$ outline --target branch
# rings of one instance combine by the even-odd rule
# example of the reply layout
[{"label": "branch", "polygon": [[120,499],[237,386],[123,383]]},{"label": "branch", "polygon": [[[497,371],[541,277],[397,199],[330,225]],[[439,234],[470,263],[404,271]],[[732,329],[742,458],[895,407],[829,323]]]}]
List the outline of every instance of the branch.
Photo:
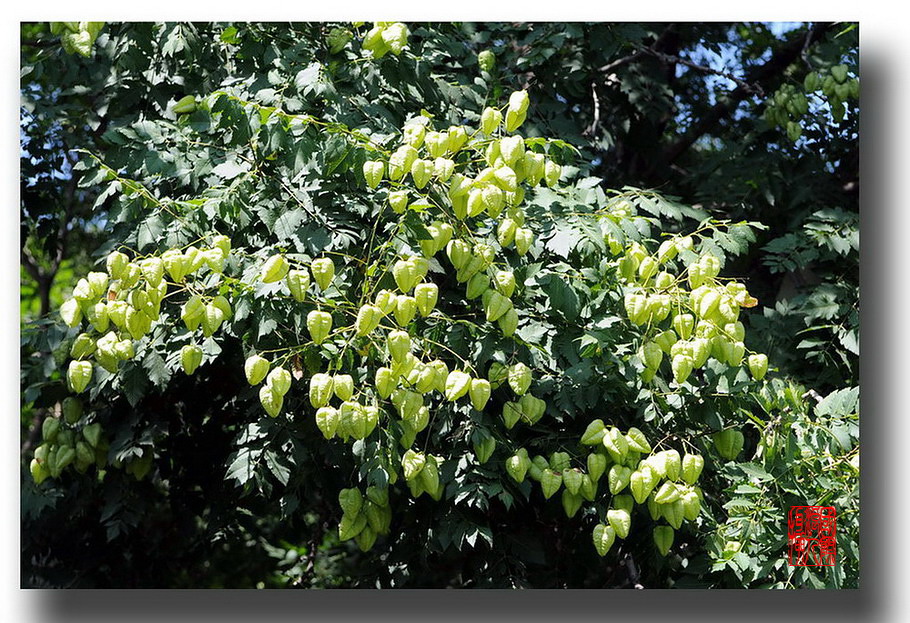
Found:
[{"label": "branch", "polygon": [[[671,163],[675,160],[721,120],[732,112],[741,100],[745,99],[749,92],[740,86],[730,93],[726,98],[720,99],[704,118],[692,127],[687,134],[665,149],[663,162]],[[798,39],[794,39],[776,51],[768,62],[753,69],[748,77],[747,82],[752,83],[762,83],[784,72],[799,55],[806,43]],[[809,31],[806,38],[810,45],[818,41],[822,36],[832,25],[831,23],[820,23],[814,25]]]},{"label": "branch", "polygon": [[644,50],[639,50],[633,54],[616,60],[601,67],[596,71],[603,73],[607,73],[612,71],[617,68],[634,61],[644,55]]},{"label": "branch", "polygon": [[24,241],[20,251],[20,264],[32,278],[37,282],[43,277],[36,262],[27,248]]},{"label": "branch", "polygon": [[746,92],[754,94],[764,98],[764,93],[760,85],[756,84],[751,84],[739,78],[728,72],[697,64],[677,56],[662,53],[650,48],[643,50],[643,51],[667,63],[677,63],[702,72],[721,76],[733,82]]},{"label": "branch", "polygon": [[649,48],[643,48],[630,55],[613,61],[597,69],[597,71],[603,73],[611,72],[617,68],[632,62],[644,55],[649,50],[654,51],[663,44],[665,40],[674,29],[676,23],[670,23]]},{"label": "branch", "polygon": [[813,69],[812,65],[808,58],[808,50],[810,43],[810,36],[812,32],[810,28],[807,32],[801,52],[800,51],[800,56],[803,61],[810,70]]}]

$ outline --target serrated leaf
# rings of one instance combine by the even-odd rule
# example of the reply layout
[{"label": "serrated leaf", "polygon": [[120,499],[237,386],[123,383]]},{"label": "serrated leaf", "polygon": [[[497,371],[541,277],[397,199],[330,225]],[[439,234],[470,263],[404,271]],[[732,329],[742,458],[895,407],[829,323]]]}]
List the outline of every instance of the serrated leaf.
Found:
[{"label": "serrated leaf", "polygon": [[242,448],[235,453],[226,473],[226,478],[236,480],[239,485],[243,486],[253,478],[255,474],[255,463],[259,458],[261,451],[254,452],[251,448]]},{"label": "serrated leaf", "polygon": [[150,350],[147,355],[143,358],[143,366],[147,372],[149,380],[155,385],[159,387],[164,387],[171,378],[171,373],[167,366],[165,361],[157,352]]}]

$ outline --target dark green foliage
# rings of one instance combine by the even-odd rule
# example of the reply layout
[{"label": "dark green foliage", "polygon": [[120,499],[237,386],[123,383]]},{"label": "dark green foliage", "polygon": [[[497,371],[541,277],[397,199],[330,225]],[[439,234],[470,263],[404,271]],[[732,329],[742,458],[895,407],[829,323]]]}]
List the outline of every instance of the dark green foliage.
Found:
[{"label": "dark green foliage", "polygon": [[[230,236],[234,251],[218,288],[233,301],[234,316],[213,337],[199,341],[206,362],[189,378],[180,370],[179,350],[194,338],[179,322],[179,307],[162,308],[162,327],[155,328],[116,376],[96,369],[84,421],[104,423],[111,464],[124,465],[152,452],[152,470],[141,480],[116,467],[34,484],[26,468],[40,439],[40,423],[67,394],[62,372],[75,334],[52,314],[22,328],[22,581],[24,586],[123,587],[621,587],[638,580],[647,587],[856,587],[858,580],[858,310],[857,99],[837,121],[820,105],[808,109],[797,141],[762,115],[782,84],[801,85],[807,73],[845,63],[856,76],[856,32],[835,24],[802,25],[783,35],[763,24],[410,24],[410,46],[399,56],[364,58],[359,44],[370,25],[112,23],[103,27],[88,58],[64,52],[46,25],[22,25],[22,264],[34,280],[77,279],[115,248],[142,255],[191,244],[214,232]],[[418,320],[419,333],[469,360],[482,376],[493,362],[526,361],[536,369],[535,394],[548,400],[547,416],[536,425],[504,431],[499,414],[510,392],[497,388],[483,414],[462,403],[438,412],[419,445],[446,458],[439,477],[447,485],[441,503],[391,487],[392,530],[367,553],[337,539],[339,489],[387,483],[383,451],[397,444],[384,430],[352,445],[322,439],[307,401],[305,380],[326,367],[317,347],[304,345],[279,363],[300,371],[279,418],[268,418],[242,373],[245,356],[306,342],[306,306],[294,305],[284,286],[255,280],[260,263],[278,251],[301,263],[328,254],[339,267],[332,310],[352,321],[356,310],[341,294],[363,292],[384,254],[426,234],[417,213],[389,214],[384,193],[366,190],[361,164],[395,148],[402,123],[414,115],[429,114],[437,125],[477,124],[481,110],[526,87],[533,101],[523,135],[561,139],[538,145],[563,165],[565,187],[530,191],[524,202],[538,241],[525,259],[505,254],[516,274],[519,325],[514,342],[480,321],[444,260],[430,265],[445,323]],[[772,366],[765,383],[754,383],[744,369],[709,364],[681,388],[669,385],[668,363],[652,385],[641,382],[636,355],[642,332],[627,320],[608,238],[643,241],[653,253],[665,235],[696,232],[723,264],[722,276],[742,280],[760,302],[742,315],[750,350],[768,353]],[[645,507],[635,508],[630,535],[601,559],[591,546],[591,530],[610,505],[602,498],[567,520],[556,497],[545,502],[537,487],[504,477],[503,461],[521,446],[532,455],[564,449],[583,467],[579,437],[593,418],[683,447],[690,442],[705,456],[703,515],[681,528],[668,558],[656,553]],[[790,504],[834,504],[839,512],[839,568],[796,572],[786,565],[786,535],[779,532]],[[725,462],[712,447],[710,434],[735,424],[747,435],[740,462]],[[498,448],[483,467],[472,460],[475,430],[496,436]],[[346,347],[331,353],[341,368],[368,377],[358,355]],[[187,94],[197,96],[196,112],[177,116],[169,107]],[[350,44],[331,52],[328,34],[335,27],[351,31]],[[739,84],[703,67],[720,53]],[[488,48],[497,54],[491,73],[478,70],[477,53]],[[632,558],[642,576],[632,580],[621,561]],[[740,542],[739,553],[724,555],[729,541]],[[627,202],[628,217],[607,217]],[[58,272],[67,261],[76,267],[75,276]]]}]

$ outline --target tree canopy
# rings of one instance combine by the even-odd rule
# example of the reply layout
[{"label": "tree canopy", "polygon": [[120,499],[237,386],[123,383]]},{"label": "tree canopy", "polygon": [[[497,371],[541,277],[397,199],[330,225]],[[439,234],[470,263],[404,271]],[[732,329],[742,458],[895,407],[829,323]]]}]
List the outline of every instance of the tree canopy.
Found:
[{"label": "tree canopy", "polygon": [[[66,23],[21,25],[22,579],[26,586],[109,587],[847,587],[858,585],[859,390],[858,27],[847,23]],[[781,526],[791,505],[834,506],[838,511],[837,567],[790,567]]]}]

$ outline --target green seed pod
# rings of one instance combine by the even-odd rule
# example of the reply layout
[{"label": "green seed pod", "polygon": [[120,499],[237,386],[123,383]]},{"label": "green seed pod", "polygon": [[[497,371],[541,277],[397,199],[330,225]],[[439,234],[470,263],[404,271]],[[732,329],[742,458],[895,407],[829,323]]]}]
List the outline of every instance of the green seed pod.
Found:
[{"label": "green seed pod", "polygon": [[[426,135],[426,127],[420,123],[420,119],[418,118],[407,124],[403,129],[403,141],[409,146],[416,150],[422,146]],[[414,159],[411,159],[412,164]]]},{"label": "green seed pod", "polygon": [[466,297],[469,301],[475,299],[483,295],[490,288],[490,278],[484,273],[479,272],[470,278],[467,283],[466,290]]},{"label": "green seed pod", "polygon": [[595,419],[587,425],[586,429],[582,435],[580,442],[584,445],[597,445],[602,444],[602,439],[606,432],[604,422],[600,419]]},{"label": "green seed pod", "polygon": [[316,344],[321,344],[328,336],[331,331],[332,325],[332,317],[329,313],[315,310],[312,310],[307,316],[306,325],[312,339]]},{"label": "green seed pod", "polygon": [[485,135],[490,136],[496,131],[502,122],[502,113],[495,109],[489,107],[484,109],[481,115],[481,130]]},{"label": "green seed pod", "polygon": [[267,414],[271,417],[277,417],[281,410],[283,405],[283,395],[276,391],[276,390],[271,384],[265,384],[260,388],[259,395],[260,401]]},{"label": "green seed pod", "polygon": [[66,325],[71,328],[77,327],[81,324],[82,316],[82,310],[77,299],[69,299],[62,304],[60,308],[60,315]]},{"label": "green seed pod", "polygon": [[505,465],[507,473],[518,483],[523,482],[531,462],[528,457],[527,452],[523,447],[512,456],[506,460]]},{"label": "green seed pod", "polygon": [[744,445],[744,436],[740,431],[733,429],[726,429],[714,434],[713,438],[715,447],[720,455],[727,460],[735,460],[742,450]]},{"label": "green seed pod", "polygon": [[305,269],[301,270],[297,269],[288,270],[286,277],[286,283],[293,298],[298,302],[304,302],[310,283],[310,279],[309,272]]},{"label": "green seed pod", "polygon": [[658,344],[652,341],[642,345],[639,351],[639,357],[648,369],[658,370],[663,358],[663,352]]},{"label": "green seed pod", "polygon": [[445,396],[447,400],[452,402],[456,401],[470,391],[471,379],[470,374],[460,371],[453,371],[447,376],[445,390]]},{"label": "green seed pod", "polygon": [[478,64],[481,71],[490,73],[495,66],[496,59],[494,53],[489,50],[483,50],[478,55]]},{"label": "green seed pod", "polygon": [[691,373],[694,366],[694,361],[690,356],[684,355],[677,355],[672,358],[671,364],[675,382],[678,384],[684,383]]},{"label": "green seed pod", "polygon": [[381,290],[377,295],[374,302],[375,306],[381,310],[384,316],[395,311],[397,304],[397,295],[389,290]]},{"label": "green seed pod", "polygon": [[383,317],[383,312],[379,307],[372,305],[364,305],[359,309],[355,325],[355,331],[356,335],[363,336],[367,335],[377,328]]},{"label": "green seed pod", "polygon": [[409,201],[407,191],[402,190],[398,191],[389,192],[388,200],[391,207],[396,214],[403,214],[407,209]]},{"label": "green seed pod", "polygon": [[704,466],[704,458],[698,455],[685,454],[682,459],[681,475],[684,482],[690,485],[694,485],[701,473]]},{"label": "green seed pod", "polygon": [[582,496],[578,493],[573,493],[567,489],[564,489],[561,498],[563,509],[567,517],[571,518],[575,516],[580,508],[582,503]]},{"label": "green seed pod", "polygon": [[543,415],[546,409],[546,402],[529,394],[525,394],[518,401],[520,411],[524,420],[530,425],[535,424]]},{"label": "green seed pod", "polygon": [[275,391],[278,394],[283,397],[290,389],[292,378],[290,372],[281,367],[271,369],[266,378],[266,384],[271,386]]},{"label": "green seed pod", "polygon": [[106,261],[106,268],[108,273],[112,279],[120,279],[123,275],[125,269],[130,259],[124,254],[120,252],[114,251],[107,256]]},{"label": "green seed pod", "polygon": [[610,469],[608,473],[608,485],[611,494],[615,495],[624,489],[630,484],[633,473],[630,468],[622,465],[614,464]]},{"label": "green seed pod", "polygon": [[71,361],[68,368],[67,378],[70,389],[75,393],[81,393],[88,385],[91,380],[93,371],[93,367],[91,363],[86,361]]},{"label": "green seed pod", "polygon": [[314,280],[321,291],[327,290],[333,279],[335,274],[335,267],[333,261],[329,258],[319,258],[312,261],[310,268]]},{"label": "green seed pod", "polygon": [[261,271],[261,278],[264,283],[273,283],[282,280],[288,274],[290,267],[284,255],[276,254],[267,259]]},{"label": "green seed pod", "polygon": [[631,473],[630,478],[629,486],[636,503],[640,504],[644,503],[653,489],[655,483],[656,477],[649,467],[645,466],[641,469]]},{"label": "green seed pod", "polygon": [[507,429],[511,429],[521,419],[522,415],[521,408],[518,403],[509,401],[504,404],[502,416]]},{"label": "green seed pod", "polygon": [[438,296],[438,285],[431,283],[421,283],[415,287],[414,296],[418,310],[423,317],[429,316],[436,304]]},{"label": "green seed pod", "polygon": [[611,527],[614,529],[616,536],[624,539],[628,536],[631,525],[631,515],[626,509],[612,509],[607,512],[607,519]]},{"label": "green seed pod", "polygon": [[69,424],[75,424],[83,417],[83,406],[81,401],[74,397],[67,397],[63,399],[61,407],[64,419]]},{"label": "green seed pod", "polygon": [[405,294],[413,288],[417,280],[417,276],[414,265],[406,259],[400,259],[393,264],[392,273],[398,288]]},{"label": "green seed pod", "polygon": [[520,396],[525,394],[528,390],[532,381],[532,373],[530,368],[522,362],[518,362],[509,368],[508,377],[508,381],[510,386],[515,393]]},{"label": "green seed pod", "polygon": [[396,307],[394,312],[395,320],[399,326],[404,327],[410,324],[417,312],[417,303],[415,297],[404,295],[399,295],[396,299]]},{"label": "green seed pod", "polygon": [[410,170],[414,184],[418,189],[422,189],[428,183],[432,176],[433,172],[433,162],[429,160],[418,159],[413,162]]},{"label": "green seed pod", "polygon": [[510,297],[514,292],[516,283],[514,274],[512,271],[500,270],[495,273],[493,282],[497,290],[505,297]]},{"label": "green seed pod", "polygon": [[431,158],[439,158],[445,155],[448,149],[448,137],[446,133],[431,131],[426,133],[424,142],[424,146]]},{"label": "green seed pod", "polygon": [[617,463],[622,463],[626,456],[629,450],[628,442],[626,438],[616,427],[612,427],[604,435],[602,442],[613,460]]},{"label": "green seed pod", "polygon": [[[508,166],[504,165],[495,168],[493,174],[493,183],[502,190],[508,192],[516,192],[518,185],[518,181],[514,170]],[[495,216],[493,213],[491,216]]]},{"label": "green seed pod", "polygon": [[86,333],[82,333],[76,337],[70,349],[70,356],[75,359],[83,359],[92,355],[96,349],[96,341],[93,339]]},{"label": "green seed pod", "polygon": [[515,229],[514,238],[514,242],[516,250],[520,256],[525,255],[533,244],[534,238],[533,232],[529,229],[519,227]]},{"label": "green seed pod", "polygon": [[188,114],[193,113],[196,109],[196,103],[194,95],[186,95],[176,102],[172,107],[172,111],[177,114]]},{"label": "green seed pod", "polygon": [[390,333],[387,337],[387,341],[389,352],[393,360],[397,362],[403,361],[406,355],[410,353],[411,347],[411,339],[408,333],[404,331],[398,330]]},{"label": "green seed pod", "polygon": [[391,369],[386,367],[379,367],[375,374],[375,386],[381,398],[386,399],[390,396],[396,387],[398,379],[393,373]]},{"label": "green seed pod", "polygon": [[246,378],[249,384],[254,386],[264,380],[269,372],[270,364],[268,360],[258,355],[253,355],[246,359],[244,366],[244,370]]},{"label": "green seed pod", "polygon": [[385,170],[385,166],[383,162],[379,161],[366,161],[363,165],[363,174],[368,186],[373,189],[377,188],[381,182],[383,178]]},{"label": "green seed pod", "polygon": [[341,401],[349,401],[353,397],[354,391],[354,382],[351,375],[343,374],[336,374],[333,378],[333,392]]},{"label": "green seed pod", "polygon": [[478,379],[476,378],[471,380],[469,392],[471,403],[475,410],[482,411],[486,405],[491,395],[491,384],[485,379]]},{"label": "green seed pod", "polygon": [[512,308],[512,304],[511,300],[503,296],[499,292],[489,289],[483,293],[482,298],[486,318],[488,322],[494,322],[504,315],[508,310]]},{"label": "green seed pod", "polygon": [[422,453],[416,452],[413,450],[408,450],[403,454],[401,461],[404,476],[406,481],[412,481],[418,477],[426,465],[427,461],[426,456]]},{"label": "green seed pod", "polygon": [[763,379],[767,372],[768,366],[768,357],[764,354],[755,354],[749,356],[747,361],[750,373],[755,380],[759,381]]},{"label": "green seed pod", "polygon": [[597,553],[603,557],[608,553],[615,540],[615,530],[611,525],[599,524],[593,529],[592,537]]},{"label": "green seed pod", "polygon": [[487,462],[492,455],[496,447],[496,442],[494,438],[485,434],[480,436],[475,430],[473,447],[476,458],[479,464],[483,464]]},{"label": "green seed pod", "polygon": [[693,315],[689,314],[678,314],[673,319],[673,328],[682,340],[688,340],[692,335],[695,325],[695,319]]},{"label": "green seed pod", "polygon": [[197,345],[191,344],[182,347],[180,359],[182,368],[187,375],[192,375],[201,363],[203,356],[203,350]]},{"label": "green seed pod", "polygon": [[668,526],[656,526],[653,531],[653,539],[657,548],[661,555],[666,556],[672,546],[674,538],[674,531],[672,527]]},{"label": "green seed pod", "polygon": [[541,485],[544,497],[548,499],[554,495],[560,488],[563,481],[561,473],[557,473],[552,469],[549,468],[542,470],[541,481]]},{"label": "green seed pod", "polygon": [[592,452],[586,459],[588,473],[595,484],[601,477],[606,470],[607,461],[607,457],[602,454]]},{"label": "green seed pod", "polygon": [[323,373],[317,373],[310,378],[309,397],[311,405],[317,409],[328,405],[333,395],[333,376]]},{"label": "green seed pod", "polygon": [[501,316],[497,322],[505,337],[509,337],[513,335],[518,325],[518,317],[517,313],[513,307],[510,307],[506,313]]},{"label": "green seed pod", "polygon": [[630,450],[642,453],[647,453],[651,451],[651,447],[644,434],[638,429],[633,427],[628,430],[625,436]]},{"label": "green seed pod", "polygon": [[522,124],[526,118],[526,112],[517,112],[510,107],[506,112],[504,128],[508,132],[515,132]]}]

